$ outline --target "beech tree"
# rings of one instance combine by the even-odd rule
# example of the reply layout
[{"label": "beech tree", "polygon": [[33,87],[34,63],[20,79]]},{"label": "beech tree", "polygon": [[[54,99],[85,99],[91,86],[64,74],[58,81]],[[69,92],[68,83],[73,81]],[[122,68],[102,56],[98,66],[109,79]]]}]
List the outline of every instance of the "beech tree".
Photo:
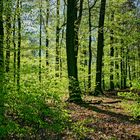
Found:
[{"label": "beech tree", "polygon": [[20,56],[21,52],[21,12],[20,14],[21,10],[20,12],[21,8],[21,1],[19,0],[17,2],[17,8],[18,12],[17,16],[18,28],[18,44],[17,48],[18,46],[17,51],[17,89],[19,93],[20,87],[20,64],[21,60]]},{"label": "beech tree", "polygon": [[3,20],[3,0],[0,0],[0,126],[3,122],[4,112],[4,45],[3,41],[4,37]]},{"label": "beech tree", "polygon": [[11,37],[11,0],[7,0],[6,3],[6,57],[5,64],[6,72],[10,72],[9,71],[10,67],[9,69],[10,59],[10,51]]},{"label": "beech tree", "polygon": [[78,36],[77,30],[78,32],[76,25],[78,23],[75,23],[80,21],[77,21],[77,1],[75,0],[68,0],[67,5],[67,17],[66,34],[66,45],[67,63],[68,74],[69,82],[69,101],[72,102],[82,101],[81,96],[81,91],[79,85],[78,77],[77,62],[77,57],[78,49],[77,42]]},{"label": "beech tree", "polygon": [[106,0],[101,0],[101,4],[100,8],[99,19],[98,30],[98,34],[97,49],[97,58],[96,62],[97,60],[96,65],[96,86],[95,88],[94,95],[102,94],[103,93],[102,88],[102,83],[101,85],[102,81],[101,83],[102,77],[102,59],[103,55],[104,41],[104,28],[105,14]]}]

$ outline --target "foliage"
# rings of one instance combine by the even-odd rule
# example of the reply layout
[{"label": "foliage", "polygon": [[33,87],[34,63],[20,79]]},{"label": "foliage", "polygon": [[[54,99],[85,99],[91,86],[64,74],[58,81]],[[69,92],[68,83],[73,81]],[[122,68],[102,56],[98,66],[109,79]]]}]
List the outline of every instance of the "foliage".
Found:
[{"label": "foliage", "polygon": [[125,102],[122,103],[123,108],[132,115],[134,119],[139,119],[140,115],[140,97],[137,93],[129,92],[125,92],[123,93],[119,93],[119,96],[124,97],[125,101]]},{"label": "foliage", "polygon": [[[57,88],[52,88],[55,84],[56,83],[52,82],[45,81],[41,84],[38,82],[32,77],[33,78],[25,82],[21,82],[20,93],[17,92],[12,82],[10,81],[6,86],[7,93],[5,97],[6,102],[5,103],[5,115],[6,119],[4,125],[0,127],[0,135],[4,137],[10,137],[25,138],[33,136],[35,137],[43,135],[46,135],[46,137],[50,135],[56,135],[62,132],[67,126],[66,124],[68,123],[69,117],[67,113],[64,109],[64,102],[62,105],[60,97],[61,94],[58,94],[58,91],[54,90],[55,91],[52,90]],[[49,84],[51,83],[51,90],[49,90]]]}]

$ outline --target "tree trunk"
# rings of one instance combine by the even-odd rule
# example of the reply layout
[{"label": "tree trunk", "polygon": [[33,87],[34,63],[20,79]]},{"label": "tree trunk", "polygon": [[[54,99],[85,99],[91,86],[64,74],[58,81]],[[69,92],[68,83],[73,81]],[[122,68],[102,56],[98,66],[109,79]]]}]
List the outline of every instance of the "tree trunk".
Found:
[{"label": "tree trunk", "polygon": [[[16,37],[16,29],[15,29],[15,24],[16,24],[16,8],[15,8],[14,19],[13,19],[13,46],[14,46],[14,64],[13,64],[13,69],[14,69],[14,83],[16,82],[16,43],[15,40],[16,38],[15,37]],[[17,7],[17,6],[16,6]]]},{"label": "tree trunk", "polygon": [[55,73],[56,77],[59,77],[60,63],[60,49],[59,46],[60,48],[59,43],[59,34],[60,30],[59,26],[60,22],[60,11],[59,13],[60,9],[60,0],[57,0],[57,4],[56,15],[56,20],[57,18],[56,25],[56,60]]},{"label": "tree trunk", "polygon": [[66,35],[66,46],[67,62],[68,73],[69,83],[69,99],[67,99],[71,102],[75,102],[82,101],[81,96],[81,91],[79,85],[78,77],[77,64],[77,47],[75,43],[77,38],[75,32],[75,23],[77,19],[77,1],[75,0],[68,0],[67,7],[67,18]]},{"label": "tree trunk", "polygon": [[49,42],[48,32],[49,20],[49,11],[50,13],[49,8],[49,0],[46,0],[46,9],[47,7],[46,12],[46,63],[47,73],[48,73],[49,59],[48,61],[49,54],[48,50]]},{"label": "tree trunk", "polygon": [[17,16],[18,24],[18,45],[17,58],[17,89],[19,93],[20,90],[20,60],[21,46],[21,19],[20,15],[21,17],[20,12],[21,8],[21,4],[20,0],[18,0],[18,7],[17,5],[18,12],[18,16],[17,14],[18,18]]},{"label": "tree trunk", "polygon": [[127,51],[128,57],[127,62],[128,66],[128,70],[129,82],[130,87],[132,87],[132,83],[131,72],[131,68],[130,59],[130,55],[129,57],[130,53],[129,55],[130,50],[128,48],[128,53]]},{"label": "tree trunk", "polygon": [[119,88],[120,88],[120,81],[119,68],[118,56],[118,52],[119,50],[116,46],[115,51],[115,72],[116,76],[115,74],[116,82],[116,87]]},{"label": "tree trunk", "polygon": [[42,46],[42,0],[40,0],[40,30],[39,43],[39,80],[41,83],[41,65],[42,61],[41,60]]},{"label": "tree trunk", "polygon": [[124,74],[124,68],[123,70],[124,66],[124,60],[123,56],[124,52],[124,50],[121,46],[121,61],[120,65],[121,75],[121,89],[125,88],[124,87],[124,82],[123,84],[124,80],[123,82]]},{"label": "tree trunk", "polygon": [[[112,60],[114,57],[114,51],[113,42],[114,38],[113,37],[114,33],[112,28],[110,31],[110,60],[111,58],[110,62],[111,60],[110,65],[110,90],[114,90],[114,77],[113,73],[114,69],[114,60]],[[111,22],[115,21],[114,20],[114,11],[111,15]]]},{"label": "tree trunk", "polygon": [[11,36],[11,0],[7,0],[9,1],[6,1],[6,57],[5,64],[6,72],[9,72],[10,68],[9,69],[10,57],[10,50]]},{"label": "tree trunk", "polygon": [[4,48],[3,42],[4,36],[3,21],[3,0],[0,0],[0,125],[2,125],[4,118],[4,52],[3,48]]},{"label": "tree trunk", "polygon": [[91,72],[92,58],[92,52],[91,45],[92,41],[91,34],[91,30],[92,26],[91,21],[91,10],[89,2],[89,0],[88,1],[88,10],[89,16],[88,14],[89,18],[88,16],[89,31],[89,57],[88,70],[88,92],[91,93]]},{"label": "tree trunk", "polygon": [[103,55],[104,41],[104,26],[105,14],[106,0],[101,0],[101,4],[99,17],[99,21],[98,34],[97,50],[97,55],[96,70],[96,85],[94,95],[96,95],[96,96],[103,93],[102,88],[102,83],[101,85],[102,81],[101,83],[102,77],[102,59]]}]

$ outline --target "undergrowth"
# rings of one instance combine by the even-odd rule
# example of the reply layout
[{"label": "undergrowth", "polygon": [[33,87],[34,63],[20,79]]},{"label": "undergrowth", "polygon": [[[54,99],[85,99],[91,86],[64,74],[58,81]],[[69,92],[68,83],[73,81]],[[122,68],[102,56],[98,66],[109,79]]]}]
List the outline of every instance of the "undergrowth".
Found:
[{"label": "undergrowth", "polygon": [[131,92],[123,92],[125,93],[122,92],[118,94],[120,96],[124,98],[124,103],[123,101],[122,106],[124,109],[125,110],[129,113],[130,113],[131,117],[132,115],[134,119],[139,119],[140,117],[140,98],[139,94]]}]

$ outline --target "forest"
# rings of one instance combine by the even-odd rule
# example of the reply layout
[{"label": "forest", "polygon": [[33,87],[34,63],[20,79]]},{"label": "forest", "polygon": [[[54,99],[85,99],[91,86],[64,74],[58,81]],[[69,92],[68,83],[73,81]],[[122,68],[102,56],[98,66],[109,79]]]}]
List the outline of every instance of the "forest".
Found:
[{"label": "forest", "polygon": [[0,0],[0,140],[140,140],[140,0]]}]

